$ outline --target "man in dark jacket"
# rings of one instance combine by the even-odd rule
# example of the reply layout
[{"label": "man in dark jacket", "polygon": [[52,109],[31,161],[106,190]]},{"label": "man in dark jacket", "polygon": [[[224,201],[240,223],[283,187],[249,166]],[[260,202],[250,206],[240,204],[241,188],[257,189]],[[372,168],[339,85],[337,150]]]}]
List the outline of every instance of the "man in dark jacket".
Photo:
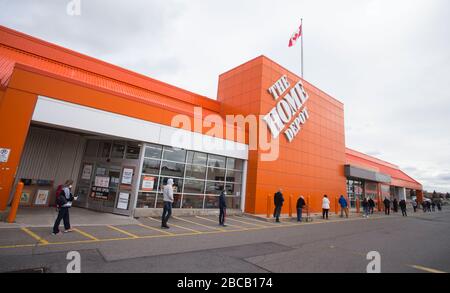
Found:
[{"label": "man in dark jacket", "polygon": [[297,202],[297,220],[298,222],[302,222],[302,211],[303,209],[306,205],[306,203],[303,196],[300,196]]},{"label": "man in dark jacket", "polygon": [[220,211],[219,216],[219,225],[222,226],[226,227],[225,223],[226,211],[226,198],[225,200],[226,192],[224,191],[222,191],[219,197],[219,207]]},{"label": "man in dark jacket", "polygon": [[374,212],[375,203],[373,199],[371,198],[370,197],[368,201],[369,209],[370,214],[373,214]]},{"label": "man in dark jacket", "polygon": [[385,213],[386,215],[390,215],[390,203],[391,203],[389,199],[386,197],[383,202],[384,203]]},{"label": "man in dark jacket", "polygon": [[406,208],[407,204],[406,206],[406,200],[402,199],[399,204],[400,207],[402,212],[402,216],[406,217],[407,215]]},{"label": "man in dark jacket", "polygon": [[398,211],[398,203],[397,198],[394,198],[393,203],[393,210],[396,214]]},{"label": "man in dark jacket", "polygon": [[276,222],[280,222],[279,218],[280,216],[284,200],[282,193],[282,189],[279,189],[277,193],[275,193],[274,198],[275,209],[274,210],[274,217],[276,218]]}]

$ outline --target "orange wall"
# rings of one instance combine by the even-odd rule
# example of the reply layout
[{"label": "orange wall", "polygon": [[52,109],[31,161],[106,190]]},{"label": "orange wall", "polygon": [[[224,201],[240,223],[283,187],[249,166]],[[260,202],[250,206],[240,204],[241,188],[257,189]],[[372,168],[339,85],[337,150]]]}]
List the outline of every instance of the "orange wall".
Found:
[{"label": "orange wall", "polygon": [[5,210],[14,179],[16,173],[27,134],[30,122],[37,98],[36,95],[29,93],[13,89],[8,89],[2,99],[0,105],[0,123],[1,127],[0,134],[0,147],[12,149],[7,163],[0,163],[0,210]]},{"label": "orange wall", "polygon": [[[264,162],[260,160],[261,151],[251,151],[248,166],[246,211],[252,213],[265,214],[267,209],[267,195],[273,195],[281,186],[285,197],[284,213],[288,212],[288,197],[292,194],[295,203],[299,195],[310,196],[311,200],[310,206],[312,211],[320,211],[323,194],[329,195],[334,210],[334,196],[346,195],[346,180],[343,167],[345,162],[344,114],[343,105],[311,85],[303,82],[310,99],[305,104],[311,116],[293,142],[289,143],[283,134],[280,134],[280,155],[278,160],[273,162]],[[222,104],[222,110],[224,114],[238,113],[246,115],[251,113],[265,115],[277,104],[267,90],[286,73],[292,86],[298,82],[300,78],[269,59],[261,56],[220,76],[218,96]]]}]

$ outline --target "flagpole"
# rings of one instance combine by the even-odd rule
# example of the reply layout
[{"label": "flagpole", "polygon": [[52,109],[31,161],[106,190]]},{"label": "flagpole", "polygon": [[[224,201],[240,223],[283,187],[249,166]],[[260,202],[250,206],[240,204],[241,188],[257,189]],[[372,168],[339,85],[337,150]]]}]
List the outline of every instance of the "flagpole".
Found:
[{"label": "flagpole", "polygon": [[301,78],[304,79],[304,73],[303,56],[303,38],[304,34],[303,25],[303,18],[301,18]]}]

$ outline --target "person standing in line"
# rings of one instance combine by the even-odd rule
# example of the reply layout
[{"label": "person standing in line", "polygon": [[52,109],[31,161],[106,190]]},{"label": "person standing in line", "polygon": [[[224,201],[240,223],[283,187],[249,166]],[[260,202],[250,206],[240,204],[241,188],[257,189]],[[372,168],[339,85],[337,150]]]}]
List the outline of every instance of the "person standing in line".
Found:
[{"label": "person standing in line", "polygon": [[369,203],[366,197],[364,197],[362,204],[361,204],[363,208],[363,213],[364,211],[363,217],[368,218],[369,216]]},{"label": "person standing in line", "polygon": [[418,202],[417,204],[417,199],[416,199],[412,201],[412,204],[414,212],[415,214],[417,212]]},{"label": "person standing in line", "polygon": [[324,219],[328,220],[329,218],[330,202],[327,195],[324,195],[322,203],[323,215],[323,219]]},{"label": "person standing in line", "polygon": [[369,198],[368,203],[369,209],[369,213],[372,214],[374,213],[375,202],[374,201],[372,198]]},{"label": "person standing in line", "polygon": [[282,189],[280,188],[276,194],[275,192],[274,199],[274,203],[275,207],[274,212],[274,217],[276,218],[276,222],[278,223],[280,222],[279,218],[281,214],[282,207],[284,202],[284,199],[282,193]]},{"label": "person standing in line", "polygon": [[226,192],[227,191],[223,190],[220,195],[219,198],[219,210],[220,208],[219,217],[219,225],[225,227],[226,227],[225,223],[226,213]]},{"label": "person standing in line", "polygon": [[397,198],[394,198],[393,205],[393,209],[394,213],[397,213],[398,211],[398,203]]},{"label": "person standing in line", "polygon": [[171,216],[172,212],[172,207],[174,199],[173,192],[173,179],[168,179],[167,183],[163,188],[163,198],[164,204],[162,216],[162,223],[161,228],[163,229],[167,229],[171,228],[167,225],[167,223]]},{"label": "person standing in line", "polygon": [[385,215],[390,215],[390,203],[391,203],[389,199],[386,196],[384,200],[384,202],[383,200],[385,211]]},{"label": "person standing in line", "polygon": [[343,195],[341,195],[339,199],[339,204],[341,208],[341,213],[340,217],[343,218],[345,213],[347,219],[349,216],[348,205],[347,201]]},{"label": "person standing in line", "polygon": [[400,207],[402,212],[402,216],[406,217],[407,215],[406,206],[407,208],[406,200],[404,199],[402,199],[399,204]]},{"label": "person standing in line", "polygon": [[52,235],[56,235],[60,233],[59,226],[62,219],[63,221],[65,230],[64,233],[68,233],[74,231],[71,227],[70,222],[69,210],[72,205],[73,200],[75,200],[71,192],[72,187],[73,183],[73,180],[67,180],[64,185],[57,189],[60,191],[56,195],[57,197],[56,202],[58,211],[58,215],[53,227]]},{"label": "person standing in line", "polygon": [[306,205],[306,203],[303,196],[301,195],[297,201],[297,220],[298,222],[302,222],[302,211],[303,209]]}]

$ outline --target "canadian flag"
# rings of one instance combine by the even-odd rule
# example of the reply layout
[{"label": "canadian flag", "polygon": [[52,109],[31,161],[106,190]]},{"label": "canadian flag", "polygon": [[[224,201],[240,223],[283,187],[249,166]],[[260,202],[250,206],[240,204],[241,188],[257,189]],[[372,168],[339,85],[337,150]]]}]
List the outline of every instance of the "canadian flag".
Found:
[{"label": "canadian flag", "polygon": [[302,35],[302,26],[301,24],[297,31],[293,34],[289,41],[289,47],[290,47],[294,46],[296,42]]}]

